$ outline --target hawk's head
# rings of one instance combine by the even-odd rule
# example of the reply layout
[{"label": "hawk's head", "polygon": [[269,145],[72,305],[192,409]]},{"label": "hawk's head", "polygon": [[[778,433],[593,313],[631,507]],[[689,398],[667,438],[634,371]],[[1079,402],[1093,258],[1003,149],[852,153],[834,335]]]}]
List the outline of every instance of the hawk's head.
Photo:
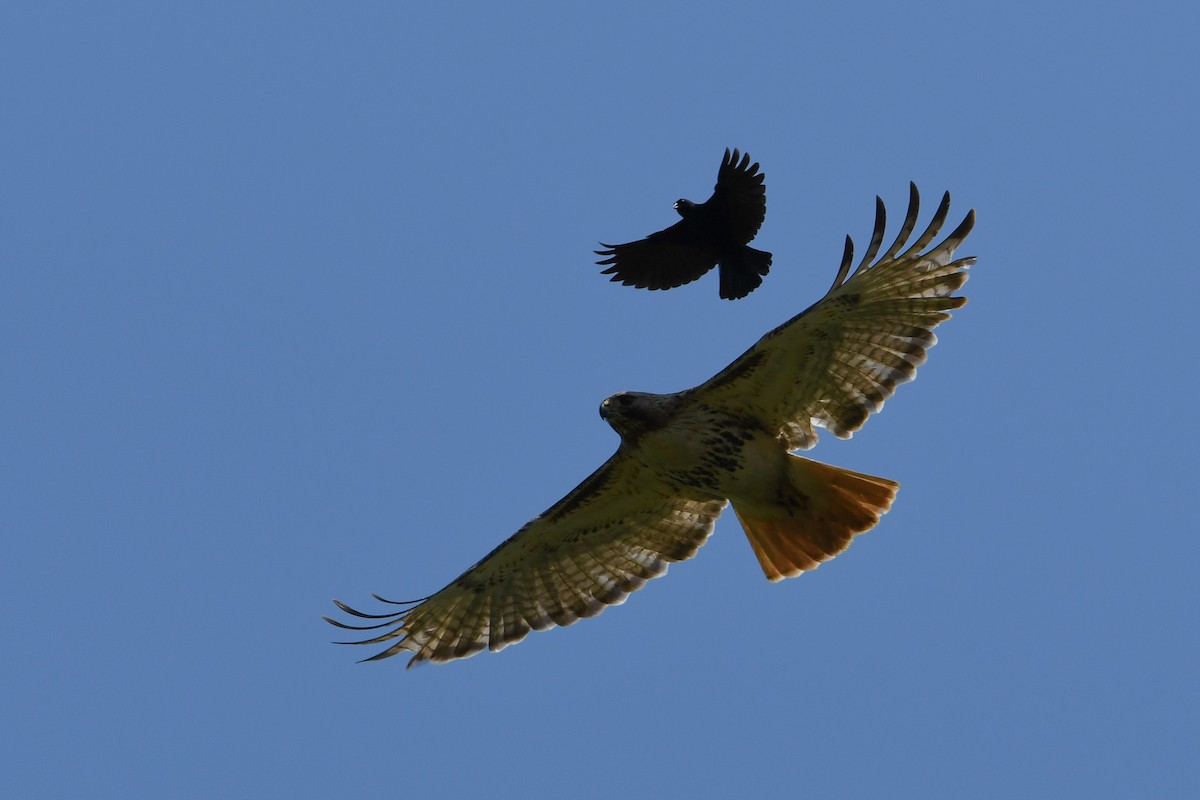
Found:
[{"label": "hawk's head", "polygon": [[644,433],[662,426],[669,421],[674,405],[675,395],[662,395],[638,392],[621,392],[606,398],[600,405],[599,414],[625,441],[632,442]]}]

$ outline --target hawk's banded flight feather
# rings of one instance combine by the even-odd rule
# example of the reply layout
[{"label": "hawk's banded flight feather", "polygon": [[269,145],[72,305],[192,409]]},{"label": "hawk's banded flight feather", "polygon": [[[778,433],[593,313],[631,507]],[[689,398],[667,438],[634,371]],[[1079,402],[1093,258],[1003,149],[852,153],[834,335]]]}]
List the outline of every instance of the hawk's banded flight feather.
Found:
[{"label": "hawk's banded flight feather", "polygon": [[846,549],[854,535],[872,528],[890,506],[899,484],[792,455],[817,443],[817,427],[848,439],[917,369],[936,340],[932,330],[967,300],[953,293],[965,283],[972,259],[952,255],[974,226],[973,210],[945,240],[930,248],[949,213],[947,193],[926,230],[909,246],[920,204],[914,184],[907,216],[894,243],[877,259],[886,226],[883,202],[877,199],[876,226],[866,253],[852,273],[853,244],[847,236],[844,256],[831,289],[819,302],[769,333],[716,376],[697,387],[674,394],[619,393],[603,401],[600,414],[622,436],[618,451],[582,484],[437,593],[418,601],[394,603],[395,611],[368,615],[336,600],[338,607],[365,624],[330,623],[353,630],[379,630],[380,634],[354,644],[387,644],[368,661],[411,652],[409,667],[424,661],[444,662],[518,642],[529,633],[595,615],[666,571],[669,563],[690,558],[706,540],[726,503],[731,503],[766,576],[773,581],[809,570]]}]

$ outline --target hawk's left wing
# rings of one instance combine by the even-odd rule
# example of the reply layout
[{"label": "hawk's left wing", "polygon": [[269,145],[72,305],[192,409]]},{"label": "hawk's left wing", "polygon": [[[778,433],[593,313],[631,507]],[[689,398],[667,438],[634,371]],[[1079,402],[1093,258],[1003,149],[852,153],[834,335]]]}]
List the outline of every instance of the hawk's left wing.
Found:
[{"label": "hawk's left wing", "polygon": [[404,651],[413,653],[409,667],[424,661],[443,662],[472,655],[486,648],[495,652],[522,639],[532,630],[541,630],[596,615],[609,605],[618,605],[650,579],[665,573],[669,563],[691,558],[708,537],[726,501],[691,497],[681,487],[663,482],[626,455],[624,445],[604,465],[548,511],[533,520],[439,592],[418,602],[402,603],[376,599],[406,608],[388,614],[366,614],[335,600],[340,609],[354,616],[379,622],[359,627],[324,618],[334,625],[352,630],[388,629],[380,635],[354,644],[396,643],[367,660],[380,660]]},{"label": "hawk's left wing", "polygon": [[845,253],[833,286],[821,301],[772,331],[712,379],[692,390],[703,403],[752,415],[783,435],[790,449],[808,449],[818,441],[814,426],[824,427],[839,438],[849,438],[872,413],[879,411],[898,385],[915,377],[917,367],[925,361],[927,349],[937,342],[932,329],[950,317],[949,311],[965,304],[966,298],[952,295],[967,279],[967,270],[975,258],[953,259],[954,252],[972,230],[975,218],[973,209],[947,238],[924,253],[947,219],[950,200],[947,192],[928,227],[912,245],[902,251],[915,225],[920,203],[916,186],[911,184],[908,214],[894,243],[873,264],[884,236],[885,216],[882,200],[877,199],[876,225],[868,251],[851,276],[853,246],[848,236]]}]

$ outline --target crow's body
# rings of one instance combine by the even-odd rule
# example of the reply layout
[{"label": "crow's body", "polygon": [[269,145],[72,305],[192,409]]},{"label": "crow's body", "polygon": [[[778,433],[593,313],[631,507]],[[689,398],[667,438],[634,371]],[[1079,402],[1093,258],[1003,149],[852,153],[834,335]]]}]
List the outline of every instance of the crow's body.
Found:
[{"label": "crow's body", "polygon": [[759,230],[766,213],[764,174],[759,172],[759,163],[750,164],[750,156],[726,149],[713,195],[701,205],[685,199],[678,200],[674,205],[682,220],[639,241],[616,245],[602,244],[607,249],[595,252],[608,258],[597,263],[609,266],[603,273],[624,284],[653,290],[673,288],[695,280],[716,266],[720,266],[720,296],[725,299],[737,299],[745,296],[759,286],[771,265],[772,254],[747,246]]}]

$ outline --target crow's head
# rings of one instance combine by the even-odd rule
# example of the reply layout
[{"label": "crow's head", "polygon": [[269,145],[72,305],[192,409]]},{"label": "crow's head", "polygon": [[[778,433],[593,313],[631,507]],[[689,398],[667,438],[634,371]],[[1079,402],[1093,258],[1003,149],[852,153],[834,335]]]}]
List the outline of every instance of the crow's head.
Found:
[{"label": "crow's head", "polygon": [[696,206],[696,204],[689,200],[681,198],[674,203],[674,208],[680,216],[686,218]]}]

